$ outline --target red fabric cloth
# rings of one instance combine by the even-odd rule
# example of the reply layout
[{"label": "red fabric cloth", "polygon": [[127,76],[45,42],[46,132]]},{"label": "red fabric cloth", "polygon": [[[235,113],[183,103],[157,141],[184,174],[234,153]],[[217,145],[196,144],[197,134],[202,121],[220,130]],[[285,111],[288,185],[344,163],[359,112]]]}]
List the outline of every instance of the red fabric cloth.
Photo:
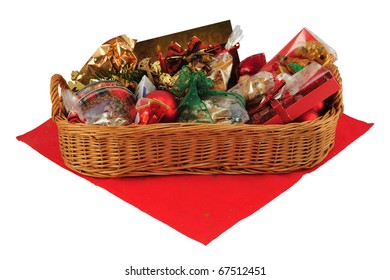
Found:
[{"label": "red fabric cloth", "polygon": [[[313,171],[337,154],[370,129],[373,124],[360,121],[343,114],[340,119],[337,127],[335,145],[325,160],[319,165],[309,170],[280,175],[191,175],[169,176],[158,176],[112,179],[101,179],[85,176],[75,173],[96,185],[105,189],[125,201],[189,237],[206,245],[241,220],[252,214],[295,184],[304,175]],[[17,137],[17,139],[27,144],[44,156],[66,169],[60,154],[56,124],[50,119],[38,127],[24,134]]]}]

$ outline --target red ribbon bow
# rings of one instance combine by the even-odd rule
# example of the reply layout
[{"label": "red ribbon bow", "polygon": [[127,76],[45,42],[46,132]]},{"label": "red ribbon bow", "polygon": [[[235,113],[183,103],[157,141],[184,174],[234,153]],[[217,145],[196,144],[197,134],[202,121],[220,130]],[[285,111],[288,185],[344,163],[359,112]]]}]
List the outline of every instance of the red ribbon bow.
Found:
[{"label": "red ribbon bow", "polygon": [[162,71],[168,73],[172,75],[179,71],[182,67],[195,59],[201,59],[201,55],[202,56],[209,53],[216,54],[222,47],[218,44],[206,46],[197,36],[193,36],[189,41],[187,49],[183,49],[179,43],[171,41],[168,46],[167,56],[165,59],[160,53],[159,57],[161,66],[162,66]]}]

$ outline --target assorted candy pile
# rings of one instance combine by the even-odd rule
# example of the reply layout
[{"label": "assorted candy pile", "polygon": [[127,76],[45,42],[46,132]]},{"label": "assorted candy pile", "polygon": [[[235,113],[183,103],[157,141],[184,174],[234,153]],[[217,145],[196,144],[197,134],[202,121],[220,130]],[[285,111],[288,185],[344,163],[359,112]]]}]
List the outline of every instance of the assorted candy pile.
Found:
[{"label": "assorted candy pile", "polygon": [[[341,87],[320,87],[333,77],[330,69],[337,58],[335,51],[305,27],[274,57],[268,62],[264,53],[254,54],[241,61],[238,58],[238,50],[243,34],[239,26],[235,26],[226,43],[205,44],[195,33],[190,38],[186,47],[182,47],[179,43],[171,41],[165,50],[159,50],[157,57],[137,57],[134,51],[137,41],[124,35],[113,38],[100,46],[80,70],[72,72],[72,81],[68,82],[69,88],[61,93],[68,119],[72,122],[100,125],[144,125],[162,122],[189,122],[233,124],[238,123],[258,124],[277,123],[311,120],[318,117],[327,110],[326,98],[335,93]],[[288,108],[299,101],[299,117],[292,117]],[[321,92],[317,97],[310,97],[308,102],[301,102],[311,93],[315,91]],[[272,120],[275,115],[279,116],[278,121]]]}]

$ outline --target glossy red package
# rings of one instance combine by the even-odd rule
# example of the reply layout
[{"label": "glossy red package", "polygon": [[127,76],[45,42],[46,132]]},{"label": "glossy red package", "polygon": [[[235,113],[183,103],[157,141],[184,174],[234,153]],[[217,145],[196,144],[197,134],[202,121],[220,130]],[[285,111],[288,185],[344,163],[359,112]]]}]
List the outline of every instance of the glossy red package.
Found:
[{"label": "glossy red package", "polygon": [[257,106],[249,109],[250,123],[265,124],[280,124],[292,122],[319,103],[338,91],[341,87],[328,69],[315,62],[309,65],[285,81],[281,80],[275,85],[275,89],[273,93],[269,94],[265,100]]}]

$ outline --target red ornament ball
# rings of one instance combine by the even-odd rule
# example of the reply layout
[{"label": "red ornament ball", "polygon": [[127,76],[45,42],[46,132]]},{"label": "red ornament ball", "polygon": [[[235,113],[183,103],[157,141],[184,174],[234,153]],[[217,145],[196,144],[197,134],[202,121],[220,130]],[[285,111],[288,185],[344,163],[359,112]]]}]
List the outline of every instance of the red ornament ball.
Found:
[{"label": "red ornament ball", "polygon": [[178,116],[178,111],[177,109],[178,103],[176,99],[174,94],[168,91],[160,90],[156,90],[149,93],[145,96],[146,98],[155,99],[162,102],[163,103],[168,106],[167,110],[165,110],[165,113],[163,117],[160,121],[161,122],[174,122],[177,120]]},{"label": "red ornament ball", "polygon": [[297,118],[296,121],[300,122],[313,120],[318,118],[319,116],[318,111],[317,113],[314,109],[310,109],[310,110],[306,112]]},{"label": "red ornament ball", "polygon": [[322,101],[320,102],[313,107],[312,109],[316,111],[316,112],[320,112],[324,109],[325,105],[326,104]]},{"label": "red ornament ball", "polygon": [[260,53],[249,56],[242,61],[240,63],[238,66],[239,76],[242,76],[247,75],[251,76],[261,71],[261,69],[266,63],[266,58],[264,53]]}]

